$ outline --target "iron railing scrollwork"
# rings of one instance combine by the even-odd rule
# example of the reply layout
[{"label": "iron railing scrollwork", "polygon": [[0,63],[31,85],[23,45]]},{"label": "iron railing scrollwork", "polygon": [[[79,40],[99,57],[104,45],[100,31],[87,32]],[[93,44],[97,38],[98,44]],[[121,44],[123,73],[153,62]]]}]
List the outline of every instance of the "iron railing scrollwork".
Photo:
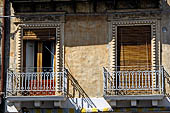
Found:
[{"label": "iron railing scrollwork", "polygon": [[103,82],[104,86],[103,91],[104,91],[104,95],[129,95],[136,94],[134,95],[157,94],[164,94],[164,70],[162,66],[161,66],[157,68],[154,67],[147,70],[142,70],[138,69],[132,70],[132,67],[131,70],[124,69],[124,67],[121,71],[120,67],[116,67],[113,69],[119,68],[119,70],[117,70],[109,71],[108,69],[104,68],[103,69],[103,77],[104,81]]},{"label": "iron railing scrollwork", "polygon": [[[73,103],[76,107],[76,108],[80,110],[86,106],[86,107],[91,108],[96,108],[96,107],[89,97],[82,88],[79,84],[78,82],[66,68],[62,69],[61,70],[60,72],[56,72],[51,68],[23,68],[22,70],[16,69],[8,69],[7,74],[7,82],[6,86],[7,90],[7,96],[45,96],[50,95],[57,96],[62,95],[69,98]],[[82,104],[78,104],[77,100],[81,101]]]},{"label": "iron railing scrollwork", "polygon": [[[65,78],[64,80],[65,73],[61,71],[62,72],[55,72],[49,68],[44,69],[44,68],[29,68],[25,69],[23,70],[25,71],[17,71],[17,69],[8,69],[7,74],[7,82],[6,86],[7,90],[7,96],[37,96],[54,95],[58,95],[56,94],[62,92],[61,95],[65,95],[66,89],[67,84]],[[37,70],[40,70],[40,72],[37,72]]]}]

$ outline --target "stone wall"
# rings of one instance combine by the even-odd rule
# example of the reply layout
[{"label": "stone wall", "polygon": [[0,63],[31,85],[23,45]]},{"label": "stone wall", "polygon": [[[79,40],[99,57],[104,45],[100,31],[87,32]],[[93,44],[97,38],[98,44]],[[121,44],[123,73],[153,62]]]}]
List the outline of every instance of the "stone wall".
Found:
[{"label": "stone wall", "polygon": [[108,33],[107,35],[108,30],[106,18],[105,16],[74,16],[72,17],[68,17],[66,18],[65,29],[65,37],[64,41],[65,45],[65,64],[67,68],[69,68],[71,73],[79,83],[88,95],[93,97],[102,96],[103,94],[103,80],[102,67],[104,66],[108,66],[109,61],[108,60],[108,56],[109,54],[107,46],[108,42]]},{"label": "stone wall", "polygon": [[[167,6],[166,6],[162,15],[161,25],[162,31],[161,30],[162,45],[162,52],[161,50],[162,54],[162,64],[167,72],[170,74],[170,65],[169,61],[170,55],[170,49],[169,51],[170,47],[170,20],[169,22],[170,18],[170,14],[168,12],[170,11],[170,7],[167,3]],[[170,93],[170,84],[167,83],[167,81],[165,81],[166,89],[167,93]],[[167,31],[163,32],[163,29]],[[169,4],[169,1],[168,2]]]},{"label": "stone wall", "polygon": [[[169,36],[168,35],[170,34],[169,31],[166,33],[162,33],[162,40],[163,38],[162,43],[163,43],[162,46],[162,64],[167,72],[170,74],[170,66],[169,62],[170,54],[169,47],[170,49]],[[169,24],[168,19],[164,19],[166,20],[161,22],[163,22],[162,26],[167,26],[168,30],[169,28],[169,26],[170,22]],[[166,81],[166,89],[168,92],[169,94],[170,92],[170,88],[169,83],[168,85]],[[169,18],[169,15],[168,16]]]}]

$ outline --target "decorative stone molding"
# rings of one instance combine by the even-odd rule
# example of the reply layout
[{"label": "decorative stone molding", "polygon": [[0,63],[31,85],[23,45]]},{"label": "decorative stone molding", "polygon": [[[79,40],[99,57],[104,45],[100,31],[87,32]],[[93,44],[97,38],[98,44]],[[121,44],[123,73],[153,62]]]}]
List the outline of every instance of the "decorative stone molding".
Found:
[{"label": "decorative stone molding", "polygon": [[124,9],[122,12],[120,11],[121,12],[111,11],[114,12],[113,14],[108,16],[108,21],[119,20],[126,19],[141,20],[141,18],[144,19],[144,18],[150,20],[151,18],[153,19],[158,18],[156,19],[160,19],[161,15],[161,13],[162,13],[160,9],[156,9],[152,10],[146,10],[148,11],[144,10],[127,10],[127,13]]},{"label": "decorative stone molding", "polygon": [[60,71],[60,70],[62,66],[63,59],[62,52],[62,48],[61,41],[62,43],[61,38],[61,25],[58,25],[57,28],[57,32],[56,36],[57,34],[56,39],[56,68],[57,70],[55,71]]},{"label": "decorative stone molding", "polygon": [[44,24],[40,23],[28,23],[24,24],[20,24],[21,27],[26,28],[43,28],[56,27],[56,28],[61,24],[57,23],[42,23]]},{"label": "decorative stone molding", "polygon": [[15,24],[20,23],[40,23],[38,22],[47,23],[52,23],[57,22],[64,23],[65,21],[65,15],[64,13],[54,14],[49,14],[51,13],[47,14],[41,14],[37,13],[39,14],[19,14],[19,16],[16,15],[16,17],[14,23],[17,23]]},{"label": "decorative stone molding", "polygon": [[22,64],[23,60],[23,51],[22,53],[23,49],[22,51],[23,47],[23,39],[22,41],[23,32],[22,34],[23,29],[31,29],[29,28],[33,29],[42,28],[40,29],[45,28],[56,28],[56,63],[55,61],[56,65],[56,71],[59,71],[63,65],[62,62],[63,64],[63,56],[65,55],[61,54],[61,51],[63,51],[63,44],[61,40],[64,40],[62,39],[61,38],[62,34],[61,33],[61,29],[64,29],[61,27],[63,23],[33,23],[35,24],[31,23],[26,23],[24,24],[19,24],[18,27],[19,27],[16,37],[16,42],[17,60],[16,64],[17,62],[17,67],[19,70],[20,71],[21,71],[23,66],[22,67],[23,62]]},{"label": "decorative stone molding", "polygon": [[16,65],[18,70],[15,70],[20,72],[21,71],[22,63],[22,57],[21,59],[22,55],[22,37],[21,39],[22,35],[22,30],[21,26],[18,26],[18,31],[16,36],[17,38],[16,39],[16,43],[17,47],[15,48],[17,49],[16,52],[17,50],[16,58],[17,56],[16,61],[17,65]]},{"label": "decorative stone molding", "polygon": [[[111,21],[112,27],[112,38],[110,43],[111,48],[110,59],[111,63],[110,64],[111,70],[113,71],[117,68],[112,68],[116,66],[117,66],[117,27],[120,26],[135,26],[146,25],[150,25],[151,27],[151,52],[152,66],[153,66],[152,70],[156,70],[157,67],[156,66],[160,65],[159,60],[160,62],[160,34],[158,34],[160,30],[159,26],[160,22],[161,21],[153,19],[151,20],[122,20],[118,21],[114,20]],[[155,82],[156,84],[156,76],[154,76],[153,80],[153,84],[156,85]]]},{"label": "decorative stone molding", "polygon": [[110,58],[111,58],[110,60],[111,62],[110,67],[115,67],[117,64],[117,27],[120,26],[135,26],[146,25],[150,25],[151,27],[151,45],[152,51],[151,49],[152,53],[152,66],[154,66],[159,65],[158,61],[159,61],[158,55],[159,53],[158,49],[157,49],[159,45],[157,45],[157,40],[161,40],[158,38],[160,38],[157,34],[157,29],[158,31],[157,27],[158,23],[159,20],[128,20],[114,21],[114,20],[110,23],[112,23],[112,37],[110,45],[111,47],[112,52]]}]

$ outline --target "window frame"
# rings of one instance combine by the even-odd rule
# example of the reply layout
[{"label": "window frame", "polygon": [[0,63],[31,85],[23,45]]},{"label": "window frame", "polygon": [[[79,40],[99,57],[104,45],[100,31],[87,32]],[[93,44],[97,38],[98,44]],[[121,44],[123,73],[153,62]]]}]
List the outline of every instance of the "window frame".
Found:
[{"label": "window frame", "polygon": [[56,55],[56,59],[55,64],[56,62],[56,67],[53,67],[56,69],[53,71],[57,72],[61,71],[61,68],[63,71],[64,65],[64,54],[57,54],[61,51],[64,53],[64,39],[63,34],[64,32],[62,31],[64,27],[63,25],[65,24],[61,23],[23,23],[18,25],[18,30],[17,34],[18,32],[16,39],[16,53],[17,51],[16,58],[16,66],[17,70],[15,71],[21,72],[23,69],[23,40],[24,42],[23,36],[24,38],[23,34],[23,30],[26,29],[36,29],[51,28],[55,28],[56,30],[56,38],[55,42],[56,42],[55,46],[56,50],[55,49]]},{"label": "window frame", "polygon": [[160,54],[161,56],[160,52],[161,48],[160,43],[160,34],[157,32],[161,29],[159,28],[160,26],[160,21],[155,19],[150,19],[145,20],[111,20],[109,28],[110,29],[109,40],[110,50],[109,54],[110,52],[109,58],[110,56],[110,70],[112,71],[116,70],[117,62],[117,37],[118,39],[117,32],[118,32],[117,30],[118,26],[140,26],[147,25],[151,26],[151,60],[152,64],[151,62],[153,68],[151,69],[154,70],[155,70],[157,66],[158,66],[162,65],[160,63]]}]

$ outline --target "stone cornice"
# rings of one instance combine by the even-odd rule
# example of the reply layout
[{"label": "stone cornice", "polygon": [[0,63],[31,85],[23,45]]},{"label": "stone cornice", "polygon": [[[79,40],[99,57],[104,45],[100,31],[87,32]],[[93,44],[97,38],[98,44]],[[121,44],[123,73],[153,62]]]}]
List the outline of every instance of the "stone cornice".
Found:
[{"label": "stone cornice", "polygon": [[123,19],[140,19],[138,20],[145,19],[153,19],[151,18],[156,19],[161,19],[161,15],[162,11],[160,10],[157,10],[153,11],[147,11],[149,12],[145,11],[143,11],[139,12],[141,11],[137,12],[139,11],[133,12],[116,12],[112,14],[108,15],[108,21],[116,20]]},{"label": "stone cornice", "polygon": [[65,22],[65,15],[60,14],[56,15],[48,14],[50,15],[44,14],[38,14],[40,15],[36,14],[38,15],[22,15],[16,16],[14,23],[16,24],[29,23],[54,23],[58,22],[63,23]]}]

